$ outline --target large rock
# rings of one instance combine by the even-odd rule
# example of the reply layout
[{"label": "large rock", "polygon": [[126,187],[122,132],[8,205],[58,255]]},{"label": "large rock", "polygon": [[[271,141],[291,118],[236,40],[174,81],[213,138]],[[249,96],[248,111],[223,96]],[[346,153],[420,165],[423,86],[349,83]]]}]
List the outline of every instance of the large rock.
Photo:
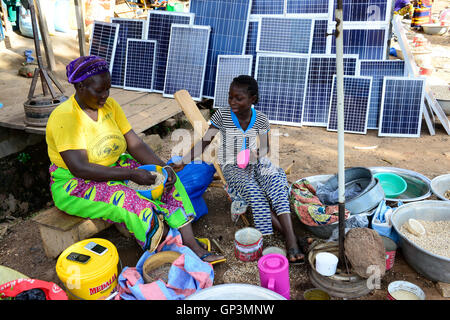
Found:
[{"label": "large rock", "polygon": [[368,278],[376,272],[379,272],[380,277],[384,276],[386,266],[384,245],[381,237],[375,230],[367,228],[353,228],[346,233],[344,244],[345,254],[352,266],[355,273],[364,278]]}]

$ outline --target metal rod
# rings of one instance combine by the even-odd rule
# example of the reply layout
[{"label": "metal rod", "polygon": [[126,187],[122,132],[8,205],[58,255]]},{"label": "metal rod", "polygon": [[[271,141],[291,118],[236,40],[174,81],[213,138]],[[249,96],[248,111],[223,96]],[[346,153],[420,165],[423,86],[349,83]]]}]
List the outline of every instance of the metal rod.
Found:
[{"label": "metal rod", "polygon": [[344,68],[343,55],[344,51],[343,36],[343,0],[338,0],[335,12],[336,26],[336,78],[337,100],[337,114],[338,124],[337,128],[338,134],[338,180],[339,224],[339,262],[342,267],[345,263],[344,241],[345,235],[345,165],[344,130]]}]

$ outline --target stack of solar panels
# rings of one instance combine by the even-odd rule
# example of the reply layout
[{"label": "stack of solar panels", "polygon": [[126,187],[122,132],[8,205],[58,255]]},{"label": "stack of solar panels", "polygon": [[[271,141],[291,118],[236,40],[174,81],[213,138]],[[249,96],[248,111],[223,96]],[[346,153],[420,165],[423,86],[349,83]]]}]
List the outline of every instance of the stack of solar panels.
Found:
[{"label": "stack of solar panels", "polygon": [[[241,74],[253,75],[257,79],[260,89],[260,98],[256,108],[266,113],[272,123],[297,126],[322,126],[331,131],[336,130],[336,47],[334,13],[337,0],[212,0],[190,0],[190,12],[183,13],[154,10],[149,11],[147,21],[115,18],[109,23],[95,21],[90,53],[104,56],[111,65],[112,85],[126,89],[161,93],[167,97],[172,97],[175,92],[181,89],[187,89],[195,101],[205,98],[214,99],[214,107],[226,107],[229,85],[234,77]],[[392,0],[344,0],[344,109],[345,119],[344,127],[346,132],[365,134],[368,129],[377,129],[380,136],[420,136],[420,126],[422,122],[424,79],[407,78],[404,61],[387,60]]]}]

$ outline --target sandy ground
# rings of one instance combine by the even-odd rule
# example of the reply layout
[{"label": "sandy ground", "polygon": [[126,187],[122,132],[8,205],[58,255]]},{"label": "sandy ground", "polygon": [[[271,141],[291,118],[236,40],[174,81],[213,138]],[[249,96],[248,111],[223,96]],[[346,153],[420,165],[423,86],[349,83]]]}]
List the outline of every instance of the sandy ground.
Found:
[{"label": "sandy ground", "polygon": [[[376,130],[371,130],[365,135],[345,134],[345,166],[382,167],[394,167],[412,170],[422,174],[431,179],[442,174],[450,173],[450,138],[440,123],[436,121],[436,134],[431,136],[424,121],[420,138],[394,138],[378,137]],[[291,173],[288,177],[290,182],[309,176],[323,174],[333,174],[337,172],[337,133],[318,127],[302,127],[272,126],[272,132],[278,132],[279,152],[279,165],[284,168],[294,162]],[[215,275],[214,284],[229,283],[247,283],[259,285],[259,278],[256,262],[241,262],[234,257],[233,241],[235,232],[244,226],[241,220],[235,226],[230,220],[230,204],[224,191],[217,188],[210,188],[203,194],[209,208],[209,213],[193,224],[195,234],[200,237],[215,238],[225,253],[228,262],[214,267]],[[47,258],[43,251],[37,226],[28,218],[11,221],[0,243],[0,264],[17,270],[31,277],[61,284],[55,270],[56,260]],[[23,101],[31,80],[16,76],[17,70],[24,59],[22,55],[24,49],[33,47],[31,39],[14,36],[13,50],[6,50],[1,46],[0,75],[0,102],[7,103]],[[399,249],[394,266],[382,279],[380,288],[358,299],[381,300],[386,299],[386,290],[389,283],[396,280],[404,280],[412,282],[420,286],[430,301],[444,299],[436,289],[436,283],[427,279],[414,271],[405,261]],[[134,266],[143,252],[132,239],[127,239],[114,228],[110,228],[97,235],[112,241],[117,248],[123,266]],[[59,34],[52,37],[57,63],[57,77],[64,80],[64,68],[67,63],[77,56],[77,42],[75,38],[68,35]],[[427,37],[432,41],[436,57],[433,62],[438,66],[434,75],[439,82],[449,83],[449,55],[450,43],[448,34],[444,36]],[[291,297],[296,300],[302,300],[304,291],[313,287],[308,274],[309,264],[290,267]],[[158,151],[162,159],[169,160],[174,143],[170,134],[164,137],[164,147]],[[279,234],[264,238],[264,246],[274,245],[283,246],[283,241]],[[293,215],[295,231],[299,236],[308,234],[297,218]],[[439,5],[445,6],[449,1],[440,1]],[[371,147],[366,149],[360,147]]]}]

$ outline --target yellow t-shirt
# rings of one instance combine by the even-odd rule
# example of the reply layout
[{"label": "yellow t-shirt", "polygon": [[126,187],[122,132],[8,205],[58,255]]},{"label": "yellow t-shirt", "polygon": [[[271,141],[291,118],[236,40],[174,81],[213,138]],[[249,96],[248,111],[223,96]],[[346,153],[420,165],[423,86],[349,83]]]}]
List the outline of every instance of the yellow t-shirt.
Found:
[{"label": "yellow t-shirt", "polygon": [[103,107],[98,110],[98,120],[94,121],[80,108],[73,95],[54,109],[50,115],[47,123],[46,132],[46,140],[48,147],[49,160],[57,166],[68,169],[60,154],[62,151],[83,149],[87,151],[89,162],[101,165],[108,166],[116,162],[119,156],[128,149],[124,135],[132,128],[119,104],[113,98],[109,97]]}]

